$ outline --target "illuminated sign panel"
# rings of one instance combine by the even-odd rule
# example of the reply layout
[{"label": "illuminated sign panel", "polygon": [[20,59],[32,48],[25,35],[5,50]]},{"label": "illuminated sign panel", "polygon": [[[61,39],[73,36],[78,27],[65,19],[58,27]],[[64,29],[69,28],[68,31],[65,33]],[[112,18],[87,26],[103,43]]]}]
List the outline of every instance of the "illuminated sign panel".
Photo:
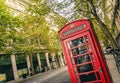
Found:
[{"label": "illuminated sign panel", "polygon": [[81,24],[83,25],[73,28],[72,28],[69,30],[65,32],[63,32],[63,36],[65,36],[75,32],[80,30],[86,27],[86,25],[85,24]]}]

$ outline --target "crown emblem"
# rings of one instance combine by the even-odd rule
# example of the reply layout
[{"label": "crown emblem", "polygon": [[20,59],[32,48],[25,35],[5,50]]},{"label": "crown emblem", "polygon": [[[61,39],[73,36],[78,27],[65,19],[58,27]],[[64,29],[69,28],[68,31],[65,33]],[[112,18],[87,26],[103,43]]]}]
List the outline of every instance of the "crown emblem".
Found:
[{"label": "crown emblem", "polygon": [[70,28],[72,28],[76,25],[72,24],[71,23]]}]

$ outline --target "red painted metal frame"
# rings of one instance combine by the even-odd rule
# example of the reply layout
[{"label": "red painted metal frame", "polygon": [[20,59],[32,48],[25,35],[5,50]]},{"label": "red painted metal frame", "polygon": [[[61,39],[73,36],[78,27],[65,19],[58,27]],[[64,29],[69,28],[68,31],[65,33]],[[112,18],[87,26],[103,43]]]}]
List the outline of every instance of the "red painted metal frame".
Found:
[{"label": "red painted metal frame", "polygon": [[[73,65],[72,62],[72,60],[70,59],[77,57],[77,56],[71,58],[70,55],[71,54],[67,51],[69,50],[67,45],[71,40],[81,37],[85,35],[87,35],[87,36],[89,40],[88,44],[89,43],[90,45],[92,50],[93,56],[94,54],[95,61],[92,61],[84,63],[84,64],[88,64],[91,63],[93,67],[94,64],[94,70],[92,71],[91,72],[94,72],[96,77],[97,77],[97,80],[96,81],[86,82],[84,83],[113,83],[110,75],[109,72],[105,59],[100,48],[100,46],[97,38],[95,33],[94,32],[92,24],[88,19],[83,19],[85,20],[78,20],[70,23],[66,25],[59,31],[61,43],[62,43],[62,47],[63,51],[66,61],[70,76],[72,83],[80,83],[78,82],[82,83],[81,80],[82,79],[78,79],[77,81],[76,76],[77,74],[78,76],[82,74],[82,73],[79,74],[78,72],[76,75],[73,68],[77,66],[79,66],[82,64],[77,65]],[[100,73],[100,76],[101,80],[98,80],[97,71],[99,75]],[[89,73],[90,73],[90,72],[86,72],[86,74]],[[89,56],[91,55],[88,52]],[[84,25],[86,26],[81,26]],[[87,42],[86,45],[87,47]],[[80,56],[82,56],[81,54]],[[76,28],[77,27],[79,28]]]}]

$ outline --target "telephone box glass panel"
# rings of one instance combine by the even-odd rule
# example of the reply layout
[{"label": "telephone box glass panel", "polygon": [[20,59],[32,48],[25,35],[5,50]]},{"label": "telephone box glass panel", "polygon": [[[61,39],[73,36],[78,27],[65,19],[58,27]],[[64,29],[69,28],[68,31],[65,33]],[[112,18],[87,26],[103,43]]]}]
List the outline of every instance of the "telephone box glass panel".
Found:
[{"label": "telephone box glass panel", "polygon": [[[98,72],[96,71],[94,71],[94,63],[95,65],[94,59],[91,48],[89,43],[89,39],[88,39],[87,35],[80,37],[76,39],[74,39],[68,42],[67,45],[69,49],[69,53],[71,58],[72,64],[74,68],[74,72],[76,75],[76,79],[82,83],[86,82],[99,80],[100,82],[100,77]],[[79,80],[80,79],[82,80]]]}]

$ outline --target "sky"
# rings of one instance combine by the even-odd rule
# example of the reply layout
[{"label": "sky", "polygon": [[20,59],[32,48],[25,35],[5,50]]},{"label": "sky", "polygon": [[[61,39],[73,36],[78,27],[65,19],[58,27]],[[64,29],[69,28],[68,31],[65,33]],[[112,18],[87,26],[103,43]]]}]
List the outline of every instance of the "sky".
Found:
[{"label": "sky", "polygon": [[[65,6],[67,6],[60,9],[62,10],[57,9],[60,7],[56,8],[56,10],[54,10],[60,14],[58,15],[60,15],[66,18],[70,18],[74,12],[73,13],[74,2],[73,4],[72,0],[54,0],[59,3],[60,3]],[[63,2],[64,2],[64,3],[63,4]],[[56,7],[57,7],[57,6],[56,5]]]}]

